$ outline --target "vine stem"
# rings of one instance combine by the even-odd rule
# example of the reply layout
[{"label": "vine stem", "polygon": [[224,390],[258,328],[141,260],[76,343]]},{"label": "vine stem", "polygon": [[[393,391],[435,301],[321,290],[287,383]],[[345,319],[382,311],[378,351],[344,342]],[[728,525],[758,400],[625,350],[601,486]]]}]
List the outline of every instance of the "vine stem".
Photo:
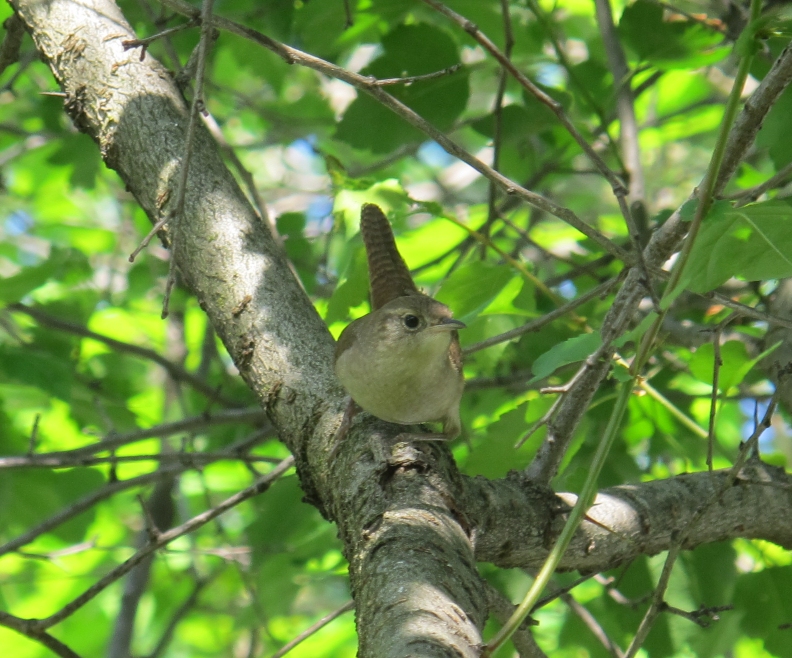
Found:
[{"label": "vine stem", "polygon": [[747,50],[740,59],[738,70],[726,106],[716,142],[704,179],[698,189],[698,202],[693,219],[679,255],[672,269],[669,280],[660,303],[660,312],[642,339],[631,370],[633,374],[639,373],[648,359],[660,328],[671,304],[681,291],[678,286],[700,228],[713,203],[714,194],[727,143],[727,139],[738,112],[742,93],[753,58],[752,46],[747,45],[747,34],[749,30],[755,31],[761,8],[761,0],[751,0],[751,18],[737,42],[738,48],[741,43]]},{"label": "vine stem", "polygon": [[597,490],[597,480],[618,431],[632,391],[632,382],[621,383],[616,403],[603,437],[594,456],[588,475],[577,500],[562,531],[525,597],[506,623],[489,643],[485,647],[481,658],[491,657],[507,641],[528,615],[552,576],[573,536],[595,498]]}]

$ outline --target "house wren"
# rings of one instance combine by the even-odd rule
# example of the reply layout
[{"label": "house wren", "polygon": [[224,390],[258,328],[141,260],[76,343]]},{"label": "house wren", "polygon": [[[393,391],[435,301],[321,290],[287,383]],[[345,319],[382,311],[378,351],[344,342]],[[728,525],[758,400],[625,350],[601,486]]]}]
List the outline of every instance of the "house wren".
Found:
[{"label": "house wren", "polygon": [[[389,222],[379,207],[373,204],[365,204],[361,211],[361,230],[368,259],[372,311],[348,325],[340,336],[335,349],[335,373],[354,402],[364,410],[385,421],[407,425],[437,421],[443,423],[443,433],[417,437],[452,439],[460,434],[459,406],[464,385],[458,329],[466,326],[453,318],[450,308],[419,291],[397,249]],[[351,404],[339,434],[339,440],[349,427]]]}]

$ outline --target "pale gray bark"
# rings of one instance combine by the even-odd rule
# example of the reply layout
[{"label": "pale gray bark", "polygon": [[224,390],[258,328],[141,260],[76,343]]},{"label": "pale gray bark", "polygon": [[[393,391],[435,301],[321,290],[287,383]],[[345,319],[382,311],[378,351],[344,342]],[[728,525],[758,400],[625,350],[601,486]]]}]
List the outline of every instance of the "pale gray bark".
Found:
[{"label": "pale gray bark", "polygon": [[[642,555],[653,555],[668,549],[675,534],[686,531],[698,512],[703,512],[691,527],[684,549],[692,549],[701,544],[738,538],[761,538],[792,549],[792,477],[783,470],[751,459],[733,486],[724,489],[728,471],[690,473],[664,480],[614,487],[601,491],[561,563],[561,570],[579,570],[586,573],[608,570]],[[515,472],[506,480],[473,482],[468,489],[465,508],[477,530],[476,558],[506,567],[539,568],[566,520],[566,512],[576,500],[570,493],[550,497]]]}]

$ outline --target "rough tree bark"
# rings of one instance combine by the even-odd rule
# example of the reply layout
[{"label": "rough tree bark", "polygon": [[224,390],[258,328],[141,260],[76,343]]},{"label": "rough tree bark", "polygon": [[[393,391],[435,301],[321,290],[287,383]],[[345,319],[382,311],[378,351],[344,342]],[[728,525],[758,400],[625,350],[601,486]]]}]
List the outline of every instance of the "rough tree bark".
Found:
[{"label": "rough tree bark", "polygon": [[[307,499],[337,524],[345,547],[356,605],[361,656],[476,656],[487,611],[485,591],[476,568],[477,558],[505,566],[538,567],[564,521],[565,500],[521,475],[495,481],[460,476],[446,446],[432,444],[390,445],[399,428],[360,415],[335,460],[328,453],[342,414],[342,392],[331,371],[333,340],[290,271],[283,252],[245,198],[207,132],[199,128],[193,151],[183,219],[171,238],[177,266],[297,462],[298,471]],[[125,51],[121,42],[136,37],[116,5],[109,0],[11,0],[66,95],[65,107],[77,127],[94,138],[103,156],[154,222],[171,209],[188,124],[188,111],[168,72],[148,54],[141,62],[139,50]],[[601,525],[585,523],[563,563],[563,569],[601,570],[622,563],[638,554],[662,551],[722,476],[696,475],[603,491],[592,514]],[[736,536],[762,537],[792,548],[792,480],[783,472],[765,468],[741,478],[698,525],[687,546]],[[681,232],[678,224],[655,237],[647,252],[656,266],[669,255]],[[623,325],[632,316],[643,293],[639,280],[613,306]],[[594,379],[597,384],[605,375],[598,363]]]}]

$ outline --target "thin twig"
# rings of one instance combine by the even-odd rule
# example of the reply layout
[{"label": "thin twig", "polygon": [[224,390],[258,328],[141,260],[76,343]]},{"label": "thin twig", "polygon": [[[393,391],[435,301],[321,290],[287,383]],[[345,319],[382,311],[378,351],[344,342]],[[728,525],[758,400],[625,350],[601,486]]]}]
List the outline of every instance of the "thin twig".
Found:
[{"label": "thin twig", "polygon": [[80,656],[66,645],[46,632],[36,627],[35,620],[31,620],[23,619],[2,611],[0,611],[0,625],[12,629],[25,636],[38,642],[49,649],[54,653],[62,658],[80,658]]},{"label": "thin twig", "polygon": [[[502,125],[503,103],[507,81],[507,71],[501,66],[498,72],[498,86],[495,98],[493,113],[493,157],[491,167],[496,171],[500,171],[500,155],[502,147]],[[490,180],[488,188],[488,215],[485,224],[481,227],[480,232],[485,238],[489,238],[490,228],[497,218],[496,197],[499,188],[494,181]],[[511,59],[511,54],[514,43],[508,0],[501,0],[501,12],[503,21],[504,37],[504,54],[507,59]],[[486,246],[482,244],[481,253],[483,259],[486,252]]]},{"label": "thin twig", "polygon": [[[614,23],[610,0],[595,0],[596,18],[605,48],[607,59],[616,88],[616,99],[620,130],[619,139],[623,158],[629,178],[629,197],[631,202],[644,199],[645,191],[643,171],[640,160],[640,149],[629,66]],[[629,213],[624,215],[627,220]]]},{"label": "thin twig", "polygon": [[[609,133],[608,126],[611,122],[605,115],[599,101],[593,97],[588,87],[580,78],[575,68],[569,60],[556,33],[553,23],[544,12],[536,0],[528,0],[528,6],[542,25],[556,53],[557,58],[566,71],[570,80],[575,86],[578,92],[583,96],[598,119],[600,124],[595,134],[603,134],[607,140],[610,151],[622,169],[624,169],[621,159],[613,139]],[[590,173],[599,173],[597,170]]]},{"label": "thin twig", "polygon": [[380,79],[372,78],[372,84],[375,86],[385,86],[401,84],[408,86],[415,82],[431,80],[443,77],[454,73],[462,68],[462,64],[458,63],[449,67],[432,73],[420,75],[400,77],[396,78]]},{"label": "thin twig", "polygon": [[351,600],[345,604],[316,622],[304,631],[290,641],[280,649],[270,656],[270,658],[280,658],[289,652],[297,645],[346,612],[355,608],[355,600]]},{"label": "thin twig", "polygon": [[152,652],[145,657],[147,658],[159,658],[163,653],[167,647],[173,635],[178,624],[189,612],[195,605],[202,590],[220,573],[219,569],[207,577],[199,579],[195,584],[192,591],[189,596],[176,611],[171,617],[166,627]]},{"label": "thin twig", "polygon": [[617,275],[576,298],[539,318],[514,329],[489,338],[469,346],[463,350],[463,354],[467,355],[503,342],[508,341],[530,332],[538,330],[547,324],[560,318],[582,305],[596,298],[607,295],[620,279]]},{"label": "thin twig", "polygon": [[28,449],[27,453],[28,457],[32,457],[34,454],[37,442],[39,425],[41,417],[41,413],[36,413],[29,441]]},{"label": "thin twig", "polygon": [[656,312],[660,313],[660,301],[653,286],[651,277],[643,255],[643,248],[641,234],[634,220],[632,212],[628,206],[624,195],[617,195],[617,201],[623,216],[625,220],[636,257],[636,265],[640,270],[642,274],[642,282],[652,302]]},{"label": "thin twig", "polygon": [[735,193],[723,196],[727,199],[735,199],[739,200],[737,207],[741,206],[756,200],[763,194],[769,190],[781,186],[781,184],[786,183],[788,178],[792,175],[792,162],[781,168],[778,172],[763,183],[753,187],[735,192]]},{"label": "thin twig", "polygon": [[348,29],[354,25],[354,20],[350,0],[344,0],[345,22],[344,30]]},{"label": "thin twig", "polygon": [[692,611],[687,611],[665,604],[663,604],[663,611],[680,616],[696,624],[702,628],[708,628],[712,621],[719,621],[720,617],[718,613],[735,609],[733,605],[717,606],[711,606],[707,607],[702,605],[696,610]]},{"label": "thin twig", "polygon": [[260,217],[268,226],[274,238],[280,242],[280,238],[275,223],[270,216],[266,204],[260,194],[254,180],[252,173],[245,167],[233,148],[226,139],[213,115],[208,112],[202,115],[204,124],[233,165],[244,182],[253,204]]},{"label": "thin twig", "polygon": [[720,369],[723,364],[720,345],[721,337],[721,326],[719,325],[713,333],[712,341],[714,358],[713,363],[713,376],[708,427],[706,463],[709,471],[713,472],[713,451],[715,439],[715,422],[716,418],[719,388],[719,379]]},{"label": "thin twig", "polygon": [[168,221],[169,215],[166,214],[163,218],[159,219],[152,227],[148,233],[143,239],[136,249],[131,253],[128,259],[130,263],[133,263],[140,252],[147,247],[154,235],[164,228]]},{"label": "thin twig", "polygon": [[[537,431],[542,427],[548,424],[552,419],[560,407],[563,400],[563,395],[559,395],[548,410],[523,433],[515,443],[514,448],[518,449]],[[571,386],[577,380],[584,370],[586,366],[582,366],[577,372],[569,381],[567,385]]]},{"label": "thin twig", "polygon": [[175,204],[171,216],[173,222],[171,226],[169,270],[163,301],[161,318],[165,319],[168,315],[171,291],[175,283],[176,253],[176,241],[183,213],[186,194],[188,177],[199,113],[204,111],[205,105],[203,97],[203,90],[206,60],[209,45],[213,38],[214,29],[211,23],[213,0],[203,0],[201,11],[201,32],[198,48],[194,95],[192,100],[181,165],[180,177],[178,183]]},{"label": "thin twig", "polygon": [[727,295],[716,292],[709,292],[702,295],[705,298],[711,299],[728,308],[735,310],[741,315],[773,325],[780,326],[788,329],[792,329],[792,320],[786,319],[773,314],[761,311],[749,306],[736,301]]},{"label": "thin twig", "polygon": [[169,28],[148,37],[140,39],[123,40],[121,43],[125,51],[134,48],[141,47],[140,59],[142,62],[150,45],[154,42],[160,39],[193,27],[197,25],[199,21],[195,17],[182,24],[171,28]]},{"label": "thin twig", "polygon": [[219,461],[238,461],[248,463],[280,463],[281,459],[259,455],[232,454],[227,452],[188,452],[168,453],[98,457],[71,457],[67,456],[55,457],[44,455],[37,455],[22,457],[0,457],[0,470],[24,468],[45,468],[49,469],[72,468],[76,466],[88,467],[107,463],[112,464],[147,461],[155,461],[161,463],[179,463],[190,468],[198,468]]},{"label": "thin twig", "polygon": [[24,305],[20,303],[14,303],[6,307],[11,311],[23,313],[34,319],[41,325],[83,337],[95,340],[119,352],[131,354],[152,361],[165,369],[171,378],[187,383],[211,400],[220,402],[228,407],[235,408],[241,407],[241,403],[222,394],[203,380],[153,350],[129,343],[124,342],[95,332],[82,325],[58,318],[37,308]]},{"label": "thin twig", "polygon": [[609,182],[615,194],[626,193],[625,185],[621,180],[606,164],[575,127],[560,104],[530,81],[474,23],[437,0],[422,0],[427,4],[456,23],[496,59],[518,82],[522,86],[540,102],[550,109],[562,125],[578,144],[594,165]]},{"label": "thin twig", "polygon": [[108,484],[104,487],[76,501],[22,535],[0,546],[0,556],[4,555],[30,543],[38,537],[89,509],[99,502],[127,489],[145,485],[171,475],[188,470],[183,465],[173,466],[127,480],[118,480]]},{"label": "thin twig", "polygon": [[595,637],[614,658],[624,658],[624,653],[621,649],[607,634],[591,612],[584,606],[578,602],[569,593],[561,594],[561,598],[577,616]]},{"label": "thin twig", "polygon": [[657,616],[661,611],[663,603],[663,598],[669,582],[672,569],[682,544],[675,540],[670,548],[662,571],[653,595],[651,604],[640,624],[632,641],[625,654],[625,658],[633,658],[645,640]]},{"label": "thin twig", "polygon": [[[280,43],[250,28],[225,18],[214,15],[211,23],[219,29],[226,30],[249,39],[277,54],[289,64],[295,63],[317,71],[328,76],[339,79],[370,95],[396,114],[438,143],[446,152],[464,162],[488,179],[493,180],[510,195],[514,195],[526,202],[568,223],[607,251],[627,264],[632,264],[634,257],[582,220],[572,211],[519,185],[490,167],[464,149],[410,108],[382,89],[373,84],[371,78],[354,73],[344,68]],[[182,0],[161,0],[162,4],[179,13],[189,16],[195,15],[196,9]]]},{"label": "thin twig", "polygon": [[[256,408],[224,411],[211,414],[207,413],[168,423],[164,423],[147,428],[123,433],[111,432],[95,443],[71,450],[47,452],[36,455],[33,459],[59,459],[64,458],[75,462],[100,452],[106,452],[145,439],[154,437],[161,438],[184,432],[191,432],[216,425],[234,423],[266,423],[263,427],[254,434],[255,440],[271,435],[274,430],[268,425],[264,410]],[[18,456],[0,458],[0,468],[13,466],[4,466],[12,463]],[[244,447],[234,443],[236,450],[247,449],[252,439],[246,439]]]},{"label": "thin twig", "polygon": [[[511,639],[521,658],[548,658],[537,644],[529,628],[537,622],[529,617],[523,623],[515,632]],[[485,588],[490,615],[500,623],[505,623],[514,611],[515,605],[503,594],[484,579],[483,583]]]},{"label": "thin twig", "polygon": [[522,263],[497,246],[489,237],[471,228],[457,218],[449,212],[444,212],[442,217],[468,232],[470,236],[481,245],[494,251],[525,278],[555,303],[559,302],[560,297],[552,291]]},{"label": "thin twig", "polygon": [[733,485],[760,437],[770,425],[780,397],[781,386],[779,387],[770,402],[762,420],[756,427],[750,438],[741,446],[739,456],[730,470],[723,484],[708,500],[703,502],[690,519],[684,528],[674,535],[661,575],[652,597],[652,601],[644,616],[626,653],[624,658],[633,658],[641,647],[653,625],[656,618],[663,610],[665,594],[674,564],[682,547],[685,543],[689,535],[701,519],[705,511],[719,499],[721,495]]},{"label": "thin twig", "polygon": [[[156,471],[126,480],[116,480],[76,501],[18,537],[0,546],[0,556],[15,550],[31,542],[39,536],[49,531],[89,509],[99,502],[111,497],[117,493],[137,486],[141,486],[158,481],[166,477],[171,477],[185,471],[189,470],[190,466],[179,464],[162,467]],[[231,454],[246,447],[258,434],[256,434],[230,446],[226,449]]]},{"label": "thin twig", "polygon": [[245,489],[230,497],[215,507],[195,516],[186,522],[160,534],[158,538],[139,550],[135,554],[97,581],[81,594],[54,614],[44,619],[28,620],[37,630],[44,630],[64,620],[94,598],[108,586],[127,573],[151,554],[174,540],[199,528],[230,509],[249,499],[266,491],[272,483],[293,466],[294,458],[290,456],[282,461],[277,467]]}]

